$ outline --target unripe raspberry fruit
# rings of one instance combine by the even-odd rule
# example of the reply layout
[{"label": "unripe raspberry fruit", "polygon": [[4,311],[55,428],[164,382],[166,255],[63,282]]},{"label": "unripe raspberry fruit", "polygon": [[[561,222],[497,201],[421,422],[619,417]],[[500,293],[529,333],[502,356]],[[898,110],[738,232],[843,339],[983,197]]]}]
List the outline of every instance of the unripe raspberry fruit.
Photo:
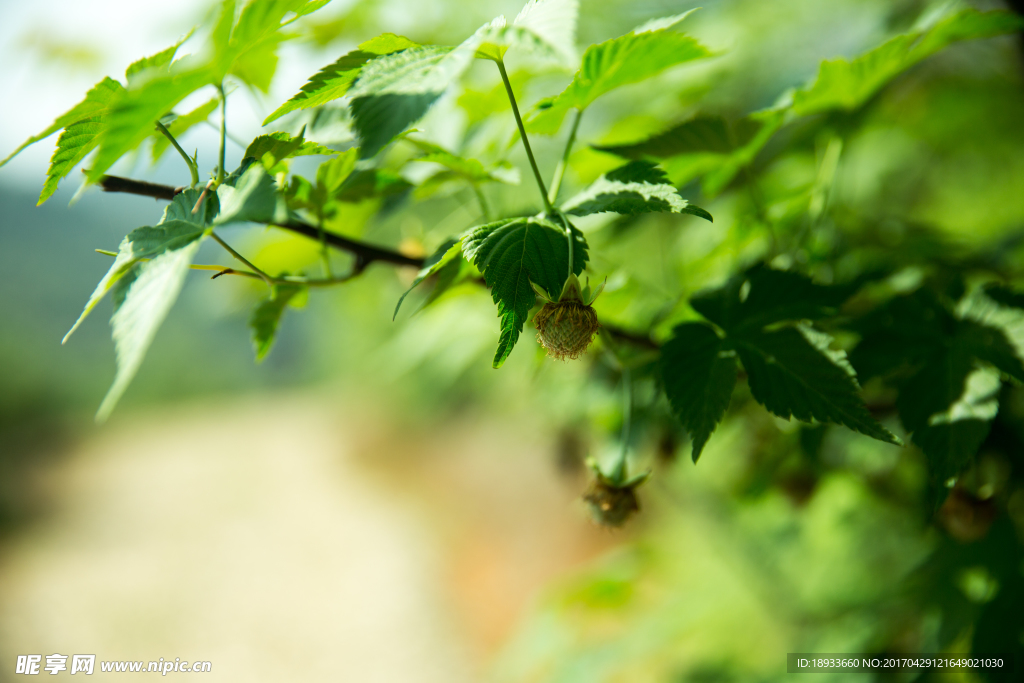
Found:
[{"label": "unripe raspberry fruit", "polygon": [[616,487],[599,478],[583,496],[584,501],[588,504],[592,515],[597,522],[603,526],[620,527],[635,513],[640,510],[634,486]]},{"label": "unripe raspberry fruit", "polygon": [[572,274],[567,280],[558,301],[551,301],[544,292],[539,292],[546,301],[544,305],[534,318],[534,323],[538,331],[537,338],[551,356],[559,360],[578,359],[587,349],[600,326],[596,313],[590,305],[603,288],[603,283],[591,297],[588,289],[581,292],[578,279]]}]

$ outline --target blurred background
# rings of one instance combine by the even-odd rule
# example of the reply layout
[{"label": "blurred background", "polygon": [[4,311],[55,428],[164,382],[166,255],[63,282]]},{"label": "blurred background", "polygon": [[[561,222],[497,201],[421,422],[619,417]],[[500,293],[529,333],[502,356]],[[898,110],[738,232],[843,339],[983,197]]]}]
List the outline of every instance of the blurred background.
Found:
[{"label": "blurred background", "polygon": [[[970,540],[993,523],[975,509],[946,511],[938,523],[921,507],[925,474],[921,455],[835,428],[804,428],[766,415],[743,389],[696,467],[686,441],[649,385],[640,383],[634,457],[656,474],[640,491],[642,513],[619,531],[591,523],[580,497],[588,484],[583,459],[612,449],[622,417],[618,387],[591,358],[568,365],[544,359],[528,332],[500,372],[489,367],[498,328],[489,294],[468,284],[414,315],[419,292],[393,323],[394,304],[415,275],[378,264],[346,286],[312,292],[304,308],[286,312],[275,348],[255,365],[246,320],[263,292],[245,280],[193,274],[112,419],[100,427],[91,418],[115,372],[106,301],[64,347],[60,340],[110,263],[93,249],[115,249],[127,231],[159,220],[162,202],[80,188],[76,170],[47,204],[35,207],[54,139],[30,147],[0,170],[0,617],[0,680],[12,679],[16,654],[89,653],[108,660],[196,659],[213,661],[212,680],[505,681],[766,681],[784,678],[786,652],[860,652],[886,647],[935,648],[943,622],[916,603],[912,579],[949,534]],[[1024,57],[1019,36],[958,44],[907,72],[860,116],[843,146],[829,200],[865,249],[976,249],[1024,228]],[[609,96],[582,122],[580,141],[607,144],[639,140],[701,110],[738,116],[771,105],[784,90],[812,79],[822,59],[861,54],[940,6],[918,0],[710,0],[682,27],[720,55]],[[0,154],[5,155],[74,104],[95,81],[171,44],[209,16],[209,3],[23,2],[0,2]],[[592,245],[594,277],[610,277],[598,314],[630,330],[679,321],[659,314],[766,253],[767,244],[743,193],[702,197],[693,167],[677,162],[669,175],[717,220],[653,216],[640,222],[580,221]],[[228,129],[243,145],[261,132],[260,122],[320,68],[371,36],[390,30],[422,43],[456,44],[488,19],[519,12],[519,0],[337,0],[297,24],[267,94],[240,87],[229,101]],[[483,62],[417,126],[432,139],[492,161],[506,157],[523,171],[524,185],[488,190],[498,211],[535,210],[536,198],[496,72]],[[471,192],[457,188],[429,197],[402,195],[346,208],[346,232],[420,256],[482,219]],[[811,140],[758,169],[770,215],[781,225],[807,210],[827,142]],[[581,0],[577,43],[581,48],[698,4],[665,0]],[[268,230],[231,227],[233,242],[268,271],[317,264],[317,245]],[[560,91],[572,76],[510,56],[509,69],[523,108]],[[180,158],[142,150],[112,172],[179,186],[188,179]],[[996,591],[984,572],[959,572],[933,598],[984,606]],[[343,116],[328,113],[318,120],[294,116],[281,127],[340,148],[352,140]],[[573,191],[620,162],[579,144],[566,183]],[[201,124],[181,140],[206,169],[214,164],[218,131]],[[541,166],[551,172],[565,143],[562,136],[534,138]],[[1009,492],[1008,543],[1024,526],[1024,488]],[[205,245],[196,262],[230,264],[216,246]],[[245,146],[228,144],[228,168],[236,167]],[[1007,416],[1024,412],[1019,399],[1003,403]]]}]

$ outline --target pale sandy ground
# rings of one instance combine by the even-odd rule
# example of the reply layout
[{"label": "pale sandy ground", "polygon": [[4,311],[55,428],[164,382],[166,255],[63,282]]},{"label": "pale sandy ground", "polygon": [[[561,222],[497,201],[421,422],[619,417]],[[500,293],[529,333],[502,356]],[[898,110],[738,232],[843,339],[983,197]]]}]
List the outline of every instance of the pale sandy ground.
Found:
[{"label": "pale sandy ground", "polygon": [[[561,480],[551,463],[550,440],[468,419],[443,428],[412,434],[333,404],[307,396],[185,408],[99,430],[43,476],[56,507],[5,545],[0,570],[0,680],[12,680],[16,654],[96,654],[99,660],[200,659],[214,663],[208,681],[323,681],[445,683],[487,680],[491,657],[547,582],[572,570],[619,540],[586,522],[577,501],[579,483]],[[97,673],[88,680],[152,680],[155,674]],[[199,678],[199,674],[169,673],[169,678]]]}]

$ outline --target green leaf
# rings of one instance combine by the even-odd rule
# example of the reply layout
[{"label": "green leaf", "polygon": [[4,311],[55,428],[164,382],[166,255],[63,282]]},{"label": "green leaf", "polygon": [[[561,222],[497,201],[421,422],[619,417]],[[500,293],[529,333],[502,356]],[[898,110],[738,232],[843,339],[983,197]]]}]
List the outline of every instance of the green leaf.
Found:
[{"label": "green leaf", "polygon": [[631,159],[651,158],[664,159],[690,155],[700,155],[705,161],[706,168],[703,192],[711,198],[723,190],[740,171],[751,163],[785,121],[785,111],[768,110],[756,113],[732,122],[722,117],[713,116],[697,117],[644,140],[628,144],[608,146],[594,146],[595,149]]},{"label": "green leaf", "polygon": [[792,271],[777,270],[759,263],[720,288],[699,292],[689,301],[696,311],[725,330],[759,330],[770,324],[781,322],[819,319],[832,314],[853,292],[853,287],[818,285],[806,276]]},{"label": "green leaf", "polygon": [[338,200],[346,202],[358,202],[366,199],[388,197],[400,195],[411,189],[412,185],[398,174],[386,169],[366,169],[350,174],[335,195]]},{"label": "green leaf", "polygon": [[771,412],[785,419],[793,417],[806,422],[814,420],[839,424],[885,442],[899,444],[900,440],[875,421],[859,397],[859,389],[853,369],[847,361],[844,352],[830,349],[831,337],[805,326],[799,326],[770,331],[747,331],[727,338],[737,351],[748,376],[749,387],[755,399]]},{"label": "green leaf", "polygon": [[108,127],[99,137],[99,149],[87,176],[90,183],[98,181],[113,164],[151,135],[156,122],[189,94],[211,82],[211,74],[206,68],[194,68],[147,80],[137,87],[127,90],[114,102],[105,118]]},{"label": "green leaf", "polygon": [[432,255],[425,261],[424,266],[418,273],[410,287],[405,291],[397,302],[393,316],[394,321],[402,304],[408,295],[414,289],[428,277],[435,274],[461,256],[462,248],[462,240],[448,240]]},{"label": "green leaf", "polygon": [[685,154],[711,154],[728,155],[749,142],[762,126],[758,121],[748,118],[743,118],[733,123],[720,116],[698,116],[639,142],[607,146],[593,145],[594,149],[630,159],[654,158],[663,159]]},{"label": "green leaf", "polygon": [[136,262],[125,274],[113,283],[114,313],[111,319],[112,335],[115,343],[117,369],[113,383],[97,412],[97,420],[101,422],[107,418],[136,373],[156,332],[179,293],[205,232],[191,223],[173,221],[162,225],[166,241],[162,249],[152,253],[151,260]]},{"label": "green leaf", "polygon": [[419,46],[405,37],[389,33],[385,33],[360,45],[358,49],[344,55],[335,62],[323,68],[304,85],[297,94],[283,104],[262,122],[264,126],[292,111],[315,107],[337,99],[345,95],[365,64],[374,58]]},{"label": "green leaf", "polygon": [[282,315],[286,307],[295,296],[307,290],[305,286],[294,284],[274,285],[269,296],[258,304],[250,317],[249,324],[252,330],[252,337],[257,363],[263,360],[273,345]]},{"label": "green leaf", "polygon": [[689,206],[688,202],[681,197],[656,164],[648,161],[633,161],[601,176],[586,189],[567,201],[562,207],[563,212],[577,216],[584,216],[596,213],[609,212],[634,215],[652,212],[690,213],[712,221],[710,214],[698,207]]},{"label": "green leaf", "polygon": [[311,141],[305,141],[301,135],[294,137],[282,131],[259,136],[252,141],[246,149],[244,156],[262,160],[265,154],[269,153],[274,157],[275,163],[289,157],[309,155],[334,155],[338,152]]},{"label": "green leaf", "polygon": [[179,249],[199,239],[203,235],[202,214],[191,214],[192,209],[200,196],[200,192],[196,190],[187,190],[178,194],[168,206],[162,220],[157,226],[136,228],[123,239],[113,264],[93,292],[79,317],[60,342],[64,344],[111,288],[137,264],[144,259],[152,258],[169,249]]},{"label": "green leaf", "polygon": [[317,184],[326,197],[331,197],[341,189],[345,181],[349,179],[356,166],[358,159],[358,150],[353,148],[340,154],[335,158],[322,163],[317,170]]},{"label": "green leaf", "polygon": [[145,75],[146,71],[163,69],[171,64],[177,51],[184,42],[190,37],[192,32],[189,33],[175,44],[153,55],[142,58],[130,64],[125,73],[127,82],[131,85],[136,78],[141,74]]},{"label": "green leaf", "polygon": [[218,187],[216,194],[219,201],[220,211],[214,222],[215,226],[239,222],[250,222],[272,224],[283,224],[288,222],[290,216],[285,199],[278,189],[276,183],[261,164],[253,164],[231,185],[225,183]]},{"label": "green leaf", "polygon": [[516,47],[537,55],[553,58],[567,65],[575,65],[578,57],[575,51],[575,34],[578,15],[578,0],[529,0],[511,25],[507,25],[504,15],[480,28],[474,36],[479,40],[476,56],[494,61],[502,61],[507,50]]},{"label": "green leaf", "polygon": [[37,135],[31,137],[22,144],[0,163],[0,168],[25,148],[72,124],[104,115],[109,109],[111,104],[124,90],[123,86],[116,80],[106,77],[92,88],[88,92],[83,100],[55,120],[53,124]]},{"label": "green leaf", "polygon": [[947,479],[960,473],[974,457],[988,433],[993,419],[998,411],[998,393],[1001,385],[998,372],[990,368],[976,368],[967,349],[959,344],[946,348],[937,348],[936,353],[917,374],[901,385],[897,405],[902,423],[912,434],[912,441],[926,453],[933,485],[942,485]]},{"label": "green leaf", "polygon": [[[544,218],[534,217],[499,220],[473,229],[463,238],[463,247],[466,258],[473,262],[481,272],[496,304],[501,322],[501,333],[493,364],[496,369],[503,364],[517,341],[536,298],[531,282],[548,292],[560,292],[568,275],[568,245],[565,233],[558,225]],[[574,241],[573,274],[581,273],[588,259],[586,242],[581,233],[573,227]]]},{"label": "green leaf", "polygon": [[57,146],[51,158],[46,179],[37,202],[37,206],[42,204],[57,190],[59,181],[68,175],[71,171],[97,144],[97,136],[105,130],[102,115],[69,125],[61,134],[58,140]]},{"label": "green leaf", "polygon": [[809,115],[836,109],[852,110],[860,107],[895,77],[920,61],[955,42],[1012,33],[1024,28],[1024,18],[1007,11],[980,12],[973,9],[965,9],[948,15],[930,27],[898,35],[876,48],[851,61],[842,58],[823,62],[813,84],[793,93],[792,110],[796,115]]},{"label": "green leaf", "polygon": [[[177,117],[166,125],[169,132],[177,139],[194,126],[201,123],[205,122],[216,109],[220,103],[218,98],[211,99],[187,113]],[[161,132],[155,132],[151,152],[151,156],[154,163],[159,160],[170,146],[170,141]]]},{"label": "green leaf", "polygon": [[686,13],[646,24],[625,35],[589,47],[583,55],[582,64],[569,86],[544,109],[537,112],[527,127],[529,132],[555,133],[566,112],[573,108],[583,110],[599,97],[616,88],[648,79],[673,66],[713,55],[710,51],[693,38],[669,29],[690,14]]},{"label": "green leaf", "polygon": [[709,326],[698,323],[685,323],[674,328],[672,337],[662,346],[659,370],[662,384],[673,411],[692,439],[692,460],[696,462],[709,438],[725,414],[737,378],[736,353],[724,346],[723,341]]},{"label": "green leaf", "polygon": [[406,136],[405,140],[418,148],[424,153],[413,161],[436,163],[448,169],[461,178],[472,183],[478,183],[495,181],[512,184],[518,184],[518,174],[504,167],[486,169],[480,161],[459,156],[438,145]]}]

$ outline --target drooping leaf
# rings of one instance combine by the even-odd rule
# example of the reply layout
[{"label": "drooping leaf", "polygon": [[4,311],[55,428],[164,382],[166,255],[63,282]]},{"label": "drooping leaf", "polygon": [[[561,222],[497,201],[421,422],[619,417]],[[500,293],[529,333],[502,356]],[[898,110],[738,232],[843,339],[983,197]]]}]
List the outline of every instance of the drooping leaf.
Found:
[{"label": "drooping leaf", "polygon": [[421,118],[446,89],[461,76],[472,60],[475,49],[470,43],[464,43],[456,48],[437,46],[414,47],[378,58],[365,65],[350,93],[354,128],[360,140],[361,158],[372,157],[395,137]]},{"label": "drooping leaf", "polygon": [[747,373],[750,389],[755,399],[771,412],[785,419],[793,417],[806,422],[814,420],[839,424],[887,443],[899,444],[900,440],[874,419],[859,396],[859,389],[853,369],[847,361],[844,353],[830,348],[831,336],[804,326],[767,331],[745,331],[739,334],[730,334],[728,339],[735,348]]},{"label": "drooping leaf", "polygon": [[[96,418],[102,422],[108,417],[137,371],[156,332],[179,293],[205,231],[191,232],[191,239],[181,235],[171,239],[159,253],[154,253],[150,260],[136,262],[125,274],[113,283],[114,313],[111,319],[112,335],[115,343],[117,369],[113,383],[98,410]],[[193,223],[171,222],[162,225],[168,236],[177,230],[195,230]]]},{"label": "drooping leaf", "polygon": [[[463,247],[466,258],[473,262],[481,272],[496,304],[501,322],[501,332],[493,363],[495,369],[502,365],[516,343],[536,298],[531,282],[549,293],[560,292],[568,275],[568,244],[564,230],[558,225],[546,219],[534,217],[501,220],[475,228],[463,238]],[[589,258],[586,242],[581,233],[573,228],[574,239],[573,273],[579,275]]]},{"label": "drooping leaf", "polygon": [[233,184],[223,183],[217,190],[220,211],[213,223],[218,225],[240,222],[252,222],[274,224],[287,223],[290,216],[285,198],[279,191],[276,183],[261,164],[252,164]]},{"label": "drooping leaf", "polygon": [[322,188],[325,198],[334,196],[342,187],[345,181],[349,179],[355,169],[358,159],[358,149],[350,148],[336,157],[321,164],[317,170],[317,188]]},{"label": "drooping leaf", "polygon": [[410,287],[405,291],[397,302],[393,316],[394,321],[402,304],[408,295],[421,283],[430,276],[435,274],[461,256],[462,250],[462,240],[448,240],[425,261],[423,267],[419,272]]},{"label": "drooping leaf", "polygon": [[692,37],[668,30],[690,13],[685,13],[659,22],[650,22],[622,36],[589,47],[583,55],[582,64],[570,85],[545,108],[536,112],[527,127],[529,132],[555,133],[567,111],[573,108],[583,110],[599,97],[616,88],[648,79],[676,65],[711,56],[711,52]]},{"label": "drooping leaf", "polygon": [[530,53],[553,58],[567,65],[575,65],[578,57],[575,48],[575,34],[578,15],[578,0],[529,0],[511,25],[507,25],[504,15],[480,28],[475,35],[480,42],[477,48],[477,57],[501,62],[508,49],[515,47]]},{"label": "drooping leaf", "polygon": [[662,171],[651,161],[632,161],[621,167],[603,175],[587,188],[569,200],[562,206],[562,210],[571,215],[580,216],[606,212],[634,215],[653,212],[689,213],[713,222],[711,215],[700,207],[691,206],[681,197]]},{"label": "drooping leaf", "polygon": [[692,460],[696,462],[709,438],[725,414],[737,378],[736,351],[726,349],[721,338],[709,326],[698,323],[685,323],[674,328],[672,337],[662,346],[659,368],[661,381],[673,412],[692,438]]},{"label": "drooping leaf", "polygon": [[59,117],[52,124],[39,134],[31,137],[0,162],[0,168],[25,148],[72,124],[101,116],[106,113],[112,103],[124,90],[123,86],[116,80],[106,77],[89,90],[82,102],[79,103]]},{"label": "drooping leaf", "polygon": [[696,311],[725,330],[759,330],[770,324],[781,322],[819,319],[831,314],[853,293],[851,287],[819,285],[800,273],[773,269],[763,264],[758,264],[719,288],[700,292],[691,298],[691,304]]},{"label": "drooping leaf", "polygon": [[311,141],[304,140],[302,135],[292,136],[283,132],[276,132],[257,137],[251,142],[244,153],[244,157],[251,157],[261,161],[267,152],[272,155],[277,162],[289,157],[309,155],[332,155],[337,153],[335,151]]},{"label": "drooping leaf", "polygon": [[[216,97],[211,99],[187,113],[177,117],[165,126],[171,134],[177,139],[194,126],[206,121],[219,105],[219,101]],[[155,132],[151,152],[151,156],[154,163],[159,160],[170,146],[170,141],[161,132]]]},{"label": "drooping leaf", "polygon": [[253,311],[249,321],[257,364],[263,360],[273,345],[283,312],[294,297],[308,288],[298,284],[273,285],[269,296],[259,303]]},{"label": "drooping leaf", "polygon": [[205,229],[202,221],[204,206],[196,215],[191,212],[201,193],[195,190],[186,190],[176,196],[168,206],[160,223],[156,226],[139,227],[124,238],[112,265],[91,295],[79,317],[61,341],[65,344],[68,339],[112,287],[142,260],[155,257],[166,251],[179,249],[201,238]]},{"label": "drooping leaf", "polygon": [[927,28],[897,35],[880,46],[850,61],[842,58],[823,62],[813,83],[793,93],[792,110],[798,115],[809,115],[835,109],[851,110],[860,107],[896,76],[927,57],[955,42],[999,35],[1021,30],[1024,26],[1024,18],[1007,11],[980,12],[974,9],[965,9],[948,15]]},{"label": "drooping leaf", "polygon": [[293,111],[318,106],[337,99],[345,95],[365,64],[372,59],[413,47],[419,47],[416,43],[402,36],[386,33],[360,45],[358,49],[344,55],[335,62],[323,68],[304,85],[297,94],[283,104],[263,121],[263,126]]},{"label": "drooping leaf", "polygon": [[400,175],[386,169],[368,169],[357,171],[348,176],[335,195],[338,200],[348,202],[358,202],[366,199],[392,197],[400,195],[410,190],[413,186]]},{"label": "drooping leaf", "polygon": [[477,183],[494,181],[514,184],[518,184],[518,174],[503,168],[486,169],[481,162],[475,159],[461,157],[433,143],[408,137],[404,139],[418,148],[424,153],[420,156],[415,158],[415,161],[436,163],[448,169],[460,177],[470,182]]},{"label": "drooping leaf", "polygon": [[99,148],[88,175],[89,182],[97,182],[115,162],[142,142],[152,133],[156,122],[189,94],[210,83],[211,73],[202,67],[188,69],[147,80],[137,87],[127,90],[114,102],[105,118],[107,127],[99,137]]}]

